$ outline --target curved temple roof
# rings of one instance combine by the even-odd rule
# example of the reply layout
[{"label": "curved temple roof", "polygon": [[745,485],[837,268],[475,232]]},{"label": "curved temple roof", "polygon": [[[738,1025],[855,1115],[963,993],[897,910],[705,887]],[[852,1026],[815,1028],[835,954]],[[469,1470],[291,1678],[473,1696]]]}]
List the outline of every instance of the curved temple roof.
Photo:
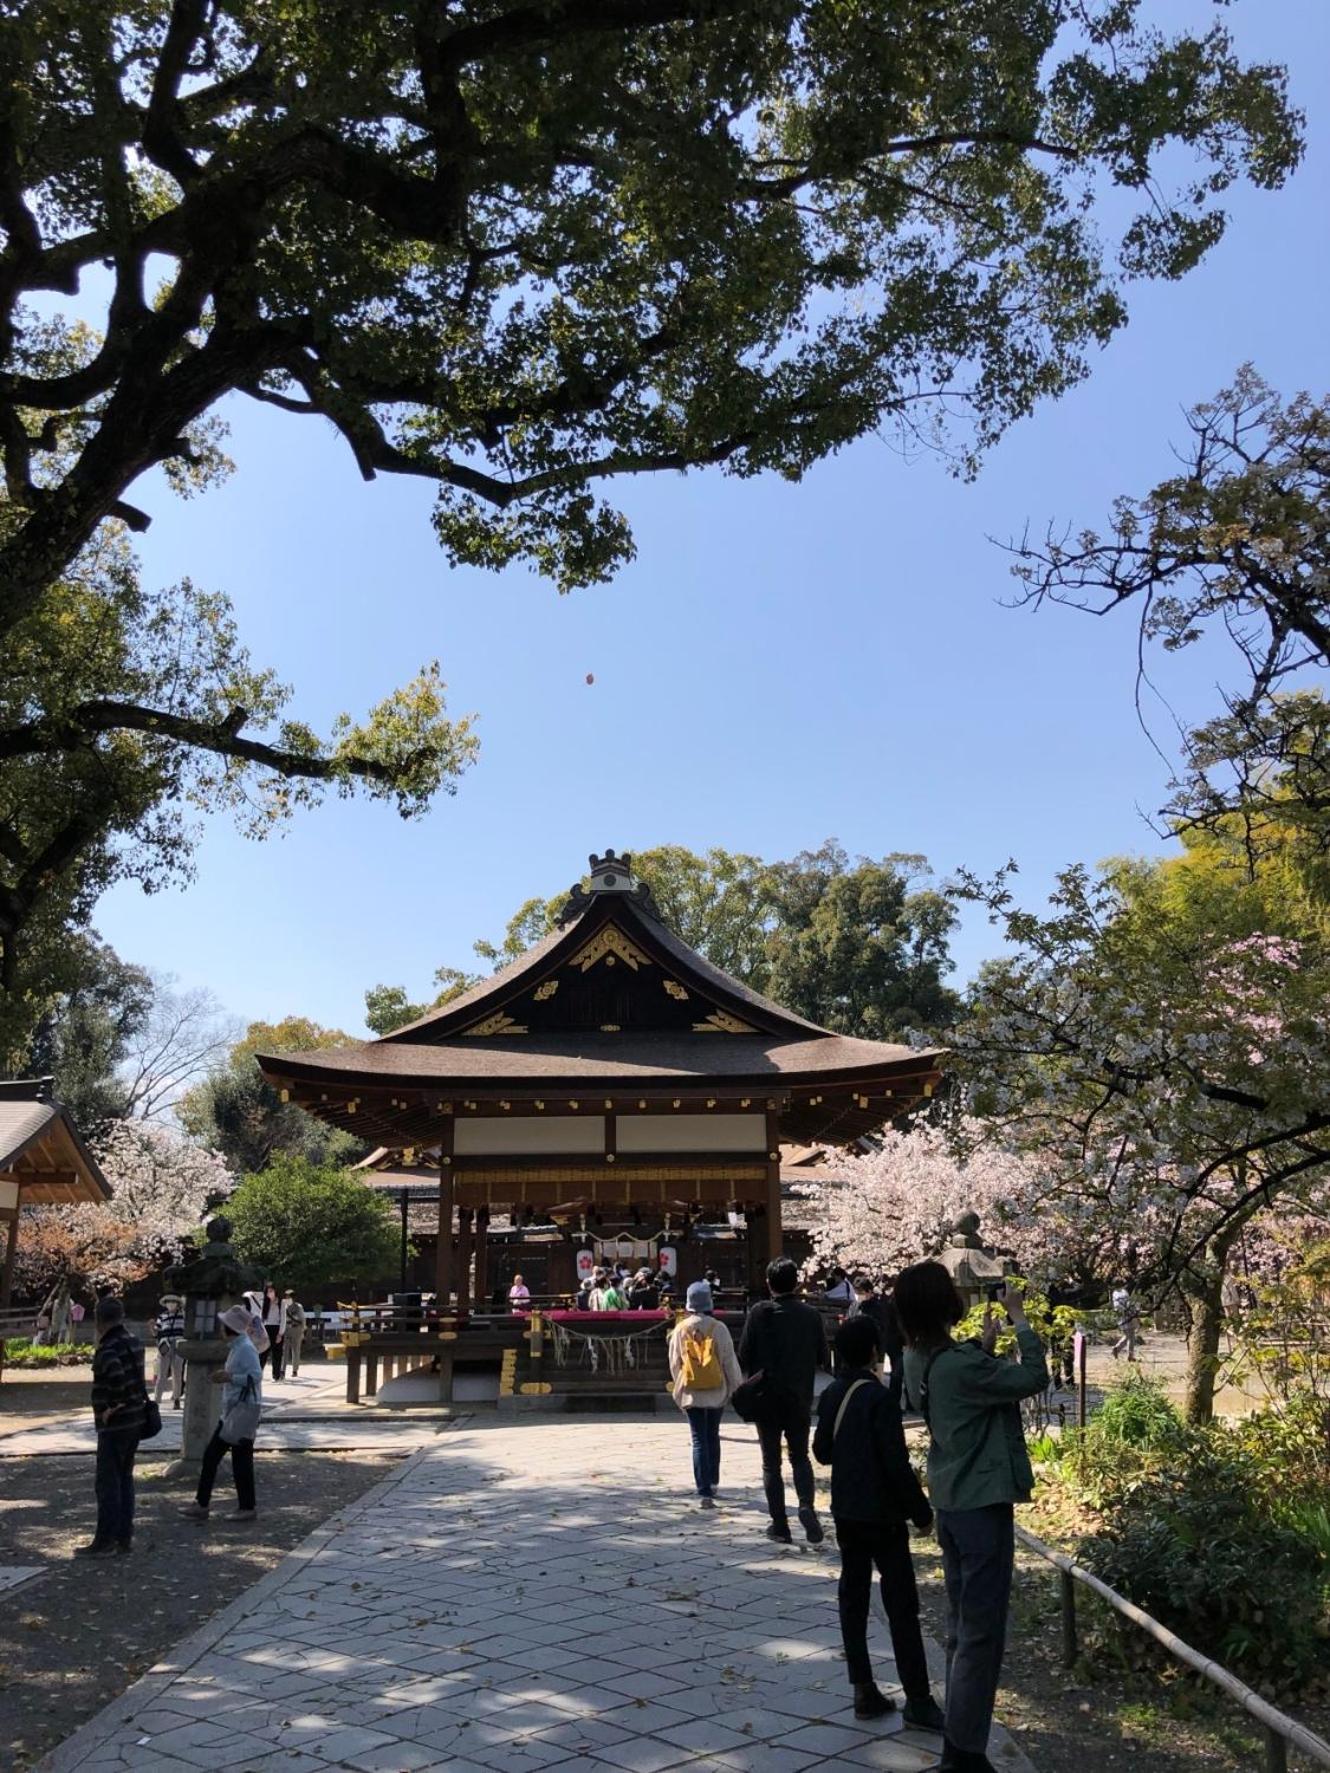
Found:
[{"label": "curved temple roof", "polygon": [[785,1137],[844,1141],[880,1126],[933,1088],[943,1053],[847,1037],[820,1028],[720,970],[667,929],[645,889],[632,881],[628,858],[609,853],[592,861],[590,890],[575,889],[562,924],[507,967],[440,1008],[381,1039],[307,1052],[257,1055],[264,1076],[323,1118],[389,1144],[424,1142],[450,1094],[477,1100],[559,1093],[565,1100],[551,1107],[577,1112],[566,1099],[569,1089],[645,1091],[655,1107],[671,1089],[695,1097],[711,1088],[730,1101],[745,1087],[780,1114]]}]

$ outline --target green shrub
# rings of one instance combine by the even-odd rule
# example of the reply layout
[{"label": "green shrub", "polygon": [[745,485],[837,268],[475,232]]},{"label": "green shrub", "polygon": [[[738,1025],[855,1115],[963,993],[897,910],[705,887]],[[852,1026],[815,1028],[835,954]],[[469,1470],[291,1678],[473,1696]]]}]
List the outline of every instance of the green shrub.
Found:
[{"label": "green shrub", "polygon": [[34,1345],[30,1338],[12,1338],[6,1340],[4,1346],[4,1363],[7,1367],[34,1369],[85,1364],[91,1362],[93,1351],[92,1345],[72,1344]]},{"label": "green shrub", "polygon": [[[1297,1689],[1324,1667],[1330,1588],[1330,1509],[1326,1504],[1326,1427],[1324,1406],[1312,1398],[1236,1423],[1188,1427],[1156,1383],[1135,1374],[1111,1391],[1082,1434],[1066,1436],[1060,1467],[1061,1481],[1097,1511],[1101,1527],[1077,1546],[1077,1556],[1088,1568],[1189,1642],[1268,1693]],[[1136,1650],[1146,1645],[1136,1628],[1123,1621],[1121,1629]]]},{"label": "green shrub", "polygon": [[1143,1470],[1099,1501],[1102,1529],[1082,1542],[1077,1555],[1095,1573],[1200,1650],[1268,1692],[1303,1690],[1324,1662],[1327,1559],[1310,1538],[1266,1507],[1253,1455],[1222,1427],[1189,1431],[1176,1456],[1152,1470]]}]

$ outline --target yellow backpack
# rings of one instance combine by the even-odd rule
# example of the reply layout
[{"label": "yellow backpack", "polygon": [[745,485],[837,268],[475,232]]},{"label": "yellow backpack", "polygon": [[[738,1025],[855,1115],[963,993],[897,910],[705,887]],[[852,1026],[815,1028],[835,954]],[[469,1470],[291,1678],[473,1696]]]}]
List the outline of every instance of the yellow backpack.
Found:
[{"label": "yellow backpack", "polygon": [[681,1375],[685,1390],[698,1391],[721,1389],[725,1383],[723,1369],[712,1335],[690,1330],[684,1335],[682,1344]]}]

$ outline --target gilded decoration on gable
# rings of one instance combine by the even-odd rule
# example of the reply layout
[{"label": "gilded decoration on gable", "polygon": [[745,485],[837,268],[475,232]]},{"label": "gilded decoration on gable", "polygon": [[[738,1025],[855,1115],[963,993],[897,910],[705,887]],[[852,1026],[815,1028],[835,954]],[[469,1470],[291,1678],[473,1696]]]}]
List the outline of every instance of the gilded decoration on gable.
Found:
[{"label": "gilded decoration on gable", "polygon": [[544,982],[534,990],[533,994],[535,1002],[544,1002],[549,1000],[557,993],[559,986],[559,981],[556,977]]},{"label": "gilded decoration on gable", "polygon": [[705,1021],[693,1023],[693,1029],[697,1032],[722,1032],[734,1034],[750,1034],[756,1032],[752,1027],[730,1013],[718,1009],[711,1012]]},{"label": "gilded decoration on gable", "polygon": [[477,1036],[490,1036],[498,1034],[527,1034],[528,1026],[517,1023],[514,1018],[504,1012],[497,1012],[463,1031],[468,1035]]},{"label": "gilded decoration on gable", "polygon": [[668,995],[680,1002],[688,1001],[689,993],[679,982],[667,978],[663,983],[664,989]]},{"label": "gilded decoration on gable", "polygon": [[600,932],[572,956],[569,964],[580,968],[583,974],[603,959],[609,965],[620,959],[633,970],[652,964],[649,956],[627,938],[615,924],[607,924]]}]

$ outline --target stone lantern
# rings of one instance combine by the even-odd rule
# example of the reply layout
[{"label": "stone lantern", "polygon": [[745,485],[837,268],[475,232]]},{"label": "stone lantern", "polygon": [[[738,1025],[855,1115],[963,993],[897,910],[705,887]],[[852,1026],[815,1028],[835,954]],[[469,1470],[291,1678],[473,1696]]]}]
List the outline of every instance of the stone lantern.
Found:
[{"label": "stone lantern", "polygon": [[959,1216],[952,1226],[946,1243],[937,1258],[949,1272],[968,1309],[982,1300],[986,1287],[1003,1283],[1008,1271],[1008,1263],[988,1250],[979,1236],[980,1220],[976,1213],[969,1211]]},{"label": "stone lantern", "polygon": [[191,1475],[197,1472],[220,1415],[221,1390],[212,1383],[214,1374],[227,1358],[227,1343],[217,1330],[219,1312],[240,1301],[245,1291],[261,1284],[260,1271],[239,1261],[230,1242],[231,1222],[222,1215],[212,1219],[206,1227],[207,1243],[198,1257],[166,1271],[166,1283],[185,1297],[185,1337],[180,1348],[187,1364],[180,1459],[171,1467],[170,1475]]}]

